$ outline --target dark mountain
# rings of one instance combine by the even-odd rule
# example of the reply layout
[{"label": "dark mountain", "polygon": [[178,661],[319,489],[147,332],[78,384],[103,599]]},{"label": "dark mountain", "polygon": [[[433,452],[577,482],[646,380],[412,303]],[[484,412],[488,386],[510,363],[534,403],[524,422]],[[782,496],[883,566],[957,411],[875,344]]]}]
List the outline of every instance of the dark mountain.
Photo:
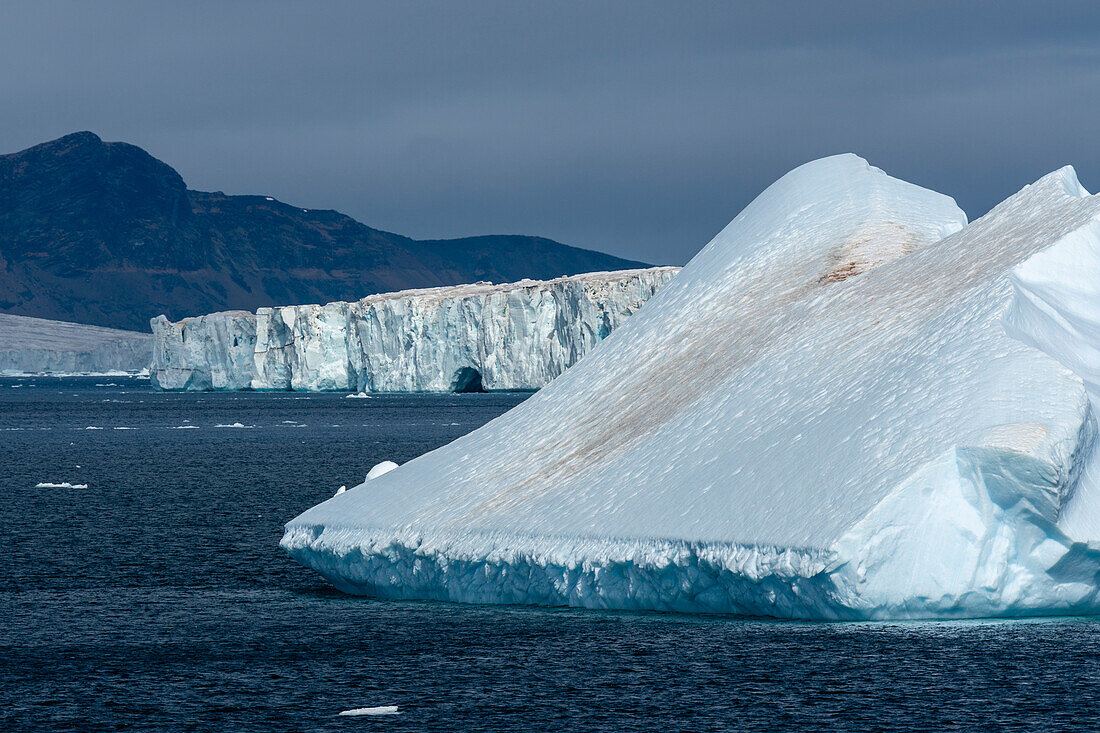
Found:
[{"label": "dark mountain", "polygon": [[237,196],[188,190],[178,172],[138,147],[123,143],[106,143],[93,133],[80,132],[0,158],[0,312],[146,331],[150,317],[163,313],[173,319],[220,310],[357,299],[376,292],[486,280],[497,282],[645,266],[598,252],[570,247],[548,239],[523,236],[483,236],[451,240],[419,241],[369,227],[333,210],[305,210],[262,196]]}]

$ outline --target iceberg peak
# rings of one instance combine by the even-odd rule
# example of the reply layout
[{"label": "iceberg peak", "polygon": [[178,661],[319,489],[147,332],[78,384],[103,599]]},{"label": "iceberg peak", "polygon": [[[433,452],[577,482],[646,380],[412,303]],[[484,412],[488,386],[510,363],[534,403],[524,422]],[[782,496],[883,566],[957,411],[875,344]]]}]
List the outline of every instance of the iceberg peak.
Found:
[{"label": "iceberg peak", "polygon": [[1081,198],[1087,197],[1091,195],[1082,185],[1079,181],[1075,170],[1072,165],[1067,165],[1049,175],[1053,177],[1058,177],[1065,189],[1066,193],[1074,197]]}]

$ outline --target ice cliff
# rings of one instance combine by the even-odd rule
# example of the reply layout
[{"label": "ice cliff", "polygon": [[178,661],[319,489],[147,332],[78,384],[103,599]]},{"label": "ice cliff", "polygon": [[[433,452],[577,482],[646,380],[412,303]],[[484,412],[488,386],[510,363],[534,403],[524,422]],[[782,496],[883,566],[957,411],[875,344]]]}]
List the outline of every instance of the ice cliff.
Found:
[{"label": "ice cliff", "polygon": [[627,318],[680,269],[663,267],[639,270],[593,273],[544,281],[527,280],[508,284],[483,283],[372,295],[359,301],[259,309],[255,315],[239,311],[212,314],[173,323],[161,316],[151,321],[155,340],[153,380],[162,389],[359,390],[369,392],[418,392],[537,389],[564,371]]},{"label": "ice cliff", "polygon": [[170,322],[163,315],[150,320],[153,336],[153,360],[150,376],[154,385],[165,390],[223,390],[246,389],[250,387],[254,376],[253,353],[256,342],[256,315],[246,311],[227,311]]},{"label": "ice cliff", "polygon": [[287,524],[281,546],[344,591],[379,597],[747,614],[814,619],[972,617],[1100,612],[1100,477],[1094,400],[1100,380],[1100,197],[1088,196],[1069,167],[1039,179],[970,225],[951,199],[890,177],[853,155],[804,164],[768,188],[639,311],[574,367],[516,408],[474,432],[308,510]]},{"label": "ice cliff", "polygon": [[149,368],[152,357],[152,337],[148,334],[16,315],[0,314],[0,372],[35,374],[103,373],[124,371],[135,372]]}]

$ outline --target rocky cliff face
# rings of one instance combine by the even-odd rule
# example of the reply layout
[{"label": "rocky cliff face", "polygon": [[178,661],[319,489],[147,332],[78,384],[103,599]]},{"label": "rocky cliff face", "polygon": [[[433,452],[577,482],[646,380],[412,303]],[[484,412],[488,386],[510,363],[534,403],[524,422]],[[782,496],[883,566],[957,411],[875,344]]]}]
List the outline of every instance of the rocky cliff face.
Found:
[{"label": "rocky cliff face", "polygon": [[189,190],[177,172],[136,145],[103,141],[91,132],[80,132],[0,158],[0,312],[144,331],[149,318],[161,312],[175,319],[191,314],[265,306],[356,299],[364,294],[486,280],[503,282],[640,266],[634,262],[536,237],[488,236],[442,241],[421,241],[375,229],[333,210],[304,209],[264,196],[239,196]]},{"label": "rocky cliff face", "polygon": [[381,392],[429,392],[538,389],[576,362],[675,275],[679,268],[667,267],[588,274],[545,281],[529,280],[500,285],[483,283],[373,295],[358,301],[258,309],[256,314],[241,312],[218,313],[173,323],[162,316],[151,321],[155,339],[153,381],[163,389],[204,389],[343,390]]}]

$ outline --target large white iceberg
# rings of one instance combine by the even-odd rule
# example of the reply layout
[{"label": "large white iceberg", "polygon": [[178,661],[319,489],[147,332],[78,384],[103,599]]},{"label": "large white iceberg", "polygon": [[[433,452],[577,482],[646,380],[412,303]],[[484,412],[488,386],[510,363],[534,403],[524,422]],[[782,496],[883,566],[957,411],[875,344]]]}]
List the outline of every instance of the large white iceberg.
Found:
[{"label": "large white iceberg", "polygon": [[164,389],[336,390],[374,392],[430,392],[538,389],[569,367],[634,312],[680,269],[671,266],[636,270],[590,273],[544,281],[527,280],[508,284],[480,283],[373,295],[354,302],[260,308],[256,314],[239,311],[212,314],[173,323],[161,315],[150,322],[155,338],[153,384]]},{"label": "large white iceberg", "polygon": [[1091,399],[1100,377],[1100,197],[1089,197],[1067,167],[1027,187],[969,226],[952,199],[889,177],[853,155],[804,164],[768,188],[633,317],[569,371],[516,408],[472,433],[307,511],[287,524],[282,547],[345,591],[379,597],[750,614],[817,619],[992,616],[1100,611],[1100,467],[1093,467],[1096,427]]}]

